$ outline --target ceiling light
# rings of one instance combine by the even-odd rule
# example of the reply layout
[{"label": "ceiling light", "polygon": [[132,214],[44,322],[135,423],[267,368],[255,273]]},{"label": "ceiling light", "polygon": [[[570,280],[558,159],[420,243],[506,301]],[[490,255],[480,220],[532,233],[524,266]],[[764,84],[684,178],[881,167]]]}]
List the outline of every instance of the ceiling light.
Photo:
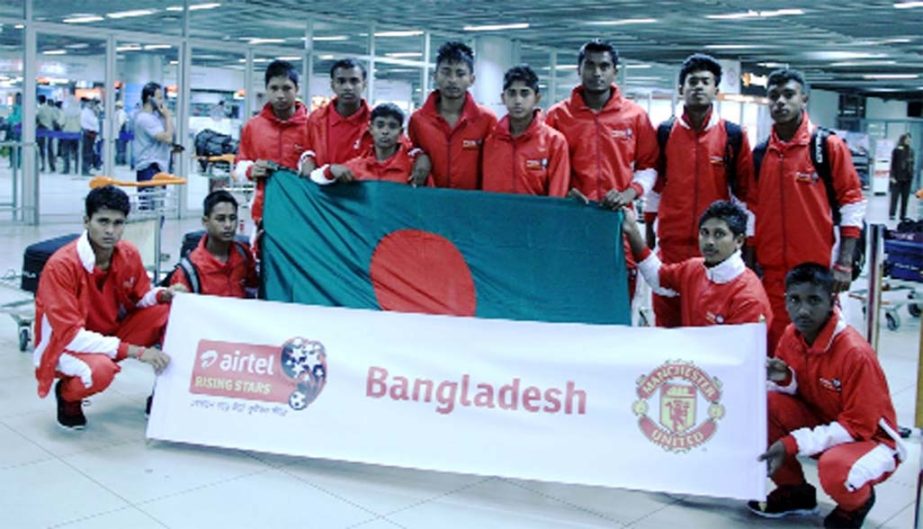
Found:
[{"label": "ceiling light", "polygon": [[320,60],[332,60],[336,57],[333,55],[325,54],[327,55],[319,55],[318,58]]},{"label": "ceiling light", "polygon": [[178,65],[178,60],[173,60],[169,61],[170,66],[171,65]]},{"label": "ceiling light", "polygon": [[299,61],[303,59],[303,57],[301,56],[284,56],[280,57],[277,57],[278,60],[289,61]]},{"label": "ceiling light", "polygon": [[630,19],[594,21],[586,22],[585,25],[598,26],[616,26],[636,24],[647,24],[656,23],[658,20],[654,18],[628,18]]},{"label": "ceiling light", "polygon": [[51,50],[43,51],[42,54],[47,55],[66,55],[67,51],[63,49],[53,49],[55,50]]},{"label": "ceiling light", "polygon": [[715,15],[706,15],[704,18],[716,20],[734,20],[779,17],[777,16],[801,15],[805,13],[803,9],[779,9],[777,10],[764,10],[762,11],[750,10],[743,12]]},{"label": "ceiling light", "polygon": [[704,46],[705,49],[720,50],[733,50],[742,49],[763,48],[767,48],[768,46],[757,44],[712,44]]},{"label": "ceiling light", "polygon": [[336,35],[332,36],[316,36],[312,37],[312,40],[317,42],[334,41],[344,41],[348,40],[348,37],[343,35]]},{"label": "ceiling light", "polygon": [[862,76],[864,79],[877,80],[899,80],[916,79],[920,76],[917,74],[866,74]]},{"label": "ceiling light", "polygon": [[142,49],[140,45],[135,44],[131,44],[133,45],[128,45],[124,46],[116,47],[116,51],[120,52],[129,51],[139,51]]},{"label": "ceiling light", "polygon": [[266,63],[270,62],[270,59],[266,58],[254,58],[252,62],[255,63]]},{"label": "ceiling light", "polygon": [[528,23],[511,23],[509,24],[496,24],[488,25],[466,26],[462,27],[464,31],[496,31],[518,29],[526,29],[530,27]]},{"label": "ceiling light", "polygon": [[104,17],[96,15],[75,15],[68,18],[63,19],[63,23],[69,23],[73,24],[86,23],[97,22],[105,20]]},{"label": "ceiling light", "polygon": [[834,62],[829,64],[828,66],[833,67],[852,67],[875,66],[894,65],[898,62],[894,60],[873,60],[871,61],[852,61]]},{"label": "ceiling light", "polygon": [[896,9],[908,9],[920,7],[923,7],[923,1],[907,1],[903,2],[894,3],[893,6]]},{"label": "ceiling light", "polygon": [[109,13],[106,14],[106,17],[114,19],[128,18],[135,17],[145,16],[154,14],[158,11],[155,9],[140,9],[136,10],[132,10]]},{"label": "ceiling light", "polygon": [[285,42],[285,38],[248,38],[248,43],[252,45],[265,44],[280,44]]},{"label": "ceiling light", "polygon": [[424,32],[420,30],[406,30],[402,31],[390,31],[378,32],[374,33],[374,37],[405,37],[418,36],[423,35]]},{"label": "ceiling light", "polygon": [[89,47],[89,44],[85,43],[78,43],[74,44],[66,45],[65,48],[72,49],[84,49]]},{"label": "ceiling light", "polygon": [[[221,3],[205,3],[199,4],[189,5],[189,11],[204,10],[216,8],[221,6]],[[171,6],[166,8],[167,11],[183,12],[183,6]]]},{"label": "ceiling light", "polygon": [[817,52],[808,52],[804,54],[808,58],[816,60],[830,61],[875,58],[881,58],[888,57],[886,53],[851,52],[848,51],[821,51]]},{"label": "ceiling light", "polygon": [[652,68],[652,65],[648,64],[626,64],[624,67],[627,69],[648,69]]},{"label": "ceiling light", "polygon": [[756,65],[766,68],[783,68],[788,67],[788,63],[772,62],[760,62]]},{"label": "ceiling light", "polygon": [[153,44],[149,45],[145,45],[143,48],[145,50],[166,49],[172,48],[172,46],[168,44]]},{"label": "ceiling light", "polygon": [[385,54],[387,57],[398,58],[402,58],[419,57],[423,56],[421,52],[395,52],[393,53],[387,53]]}]

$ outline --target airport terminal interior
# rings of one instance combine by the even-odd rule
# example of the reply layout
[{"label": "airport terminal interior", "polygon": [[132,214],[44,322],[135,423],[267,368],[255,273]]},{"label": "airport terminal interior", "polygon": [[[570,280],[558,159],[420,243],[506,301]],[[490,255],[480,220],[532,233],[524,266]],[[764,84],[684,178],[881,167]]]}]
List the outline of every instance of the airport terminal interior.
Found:
[{"label": "airport terminal interior", "polygon": [[[186,181],[167,190],[156,211],[132,213],[136,224],[154,228],[126,232],[151,249],[144,259],[157,274],[174,266],[184,234],[201,227],[202,198],[217,185],[226,185],[245,203],[253,192],[242,182],[231,181],[229,162],[196,156],[202,134],[238,141],[242,125],[266,103],[263,71],[273,59],[290,61],[301,75],[299,97],[312,111],[331,101],[329,66],[341,58],[357,58],[369,71],[365,96],[370,104],[393,102],[409,114],[420,107],[433,87],[436,52],[443,43],[459,39],[476,51],[474,98],[501,116],[507,112],[500,99],[504,70],[526,62],[539,74],[543,109],[567,97],[578,83],[576,50],[596,36],[613,42],[621,55],[616,81],[625,96],[641,105],[655,125],[682,110],[676,87],[681,60],[698,51],[718,57],[724,70],[717,107],[721,117],[744,125],[752,145],[768,137],[771,127],[765,83],[771,70],[787,66],[803,71],[811,87],[808,111],[814,123],[836,130],[849,146],[868,205],[866,221],[893,230],[901,220],[889,216],[889,159],[899,137],[909,132],[917,155],[912,191],[921,189],[923,122],[923,2],[876,0],[831,2],[740,0],[644,1],[603,0],[496,2],[489,1],[397,0],[321,2],[316,0],[0,0],[0,323],[0,528],[409,528],[817,528],[834,503],[818,489],[821,515],[770,521],[749,514],[744,501],[391,467],[147,440],[144,404],[156,377],[148,366],[127,361],[112,387],[83,404],[91,425],[82,432],[64,431],[55,424],[55,397],[37,398],[29,323],[33,296],[19,287],[24,249],[31,243],[82,231],[83,200],[94,176],[134,182],[131,124],[145,83],[155,81],[165,86],[165,101],[175,115],[178,152],[169,171]],[[919,306],[907,301],[923,294],[919,284],[886,278],[877,347],[901,426],[914,428],[920,391],[919,359],[923,352]],[[920,429],[907,440],[910,456],[877,491],[877,501],[863,527],[912,528],[919,505]],[[99,136],[89,149],[81,144],[68,159],[61,148],[70,136],[36,133],[38,97],[67,106],[98,101]],[[873,275],[867,267],[840,301],[847,322],[866,334],[866,293]],[[911,193],[907,219],[923,219],[923,199]],[[818,484],[816,461],[804,460],[809,481]],[[650,291],[641,296],[638,310],[645,311]],[[40,156],[38,144],[55,146]]]}]

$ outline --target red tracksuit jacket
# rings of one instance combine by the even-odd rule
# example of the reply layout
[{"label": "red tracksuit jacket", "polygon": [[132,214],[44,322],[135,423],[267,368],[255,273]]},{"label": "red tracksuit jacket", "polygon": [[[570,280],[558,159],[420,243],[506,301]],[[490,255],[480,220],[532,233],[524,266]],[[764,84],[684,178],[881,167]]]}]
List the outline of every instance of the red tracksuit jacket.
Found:
[{"label": "red tracksuit jacket", "polygon": [[[401,140],[398,149],[389,159],[378,161],[373,147],[363,156],[355,158],[343,164],[350,169],[358,180],[376,180],[407,184],[413,166],[414,158],[410,155],[406,140]],[[329,172],[326,176],[330,177]]]},{"label": "red tracksuit jacket", "polygon": [[[251,167],[256,160],[268,160],[291,169],[297,169],[300,156],[308,146],[306,123],[307,123],[307,109],[302,103],[296,102],[295,114],[286,121],[279,120],[272,111],[271,104],[267,103],[259,114],[248,120],[241,132],[239,147],[236,159],[236,173],[251,179]],[[252,218],[258,224],[262,218],[264,203],[264,193],[265,181],[259,180],[256,185],[251,211]]]},{"label": "red tracksuit jacket", "polygon": [[373,144],[371,135],[368,131],[371,111],[367,102],[363,99],[359,110],[350,116],[346,117],[341,116],[336,110],[337,99],[334,98],[324,106],[313,112],[307,121],[308,150],[305,154],[313,157],[316,167],[337,163],[342,164],[364,153]]},{"label": "red tracksuit jacket", "polygon": [[492,111],[476,103],[471,95],[467,93],[462,115],[452,128],[438,112],[439,91],[435,91],[430,94],[422,107],[411,115],[408,127],[408,133],[413,144],[429,156],[432,164],[430,183],[436,187],[473,190],[480,188],[479,171],[483,142],[496,125],[497,119]]},{"label": "red tracksuit jacket", "polygon": [[102,272],[95,268],[95,257],[86,232],[81,237],[56,251],[48,261],[42,272],[35,300],[35,348],[34,355],[39,397],[47,396],[54,379],[58,362],[65,349],[76,352],[102,353],[116,359],[124,358],[120,339],[114,336],[121,320],[132,311],[157,304],[157,294],[161,289],[152,287],[137,249],[128,241],[119,241],[114,250],[108,272]]},{"label": "red tracksuit jacket", "polygon": [[[666,160],[664,174],[658,174],[654,189],[660,196],[659,207],[649,208],[646,200],[645,211],[657,213],[657,232],[661,258],[667,263],[677,263],[700,255],[698,243],[698,229],[699,219],[709,205],[718,200],[730,200],[731,194],[725,164],[727,137],[724,121],[716,112],[712,111],[704,129],[700,131],[694,130],[689,124],[685,116],[676,119],[664,148]],[[737,156],[735,177],[738,199],[745,202],[753,176],[752,155],[746,132],[742,130],[743,134],[740,150]]]},{"label": "red tracksuit jacket", "polygon": [[564,197],[569,189],[570,167],[567,142],[561,133],[545,124],[540,111],[536,111],[530,125],[524,133],[514,138],[510,133],[508,115],[502,119],[485,141],[483,150],[482,173],[482,190],[495,192]]},{"label": "red tracksuit jacket", "polygon": [[[758,261],[764,270],[769,269],[786,271],[798,264],[809,261],[824,264],[831,264],[835,238],[832,213],[824,183],[817,175],[809,154],[810,137],[814,128],[806,114],[800,127],[790,142],[780,141],[773,130],[762,164],[754,196],[749,202],[754,205],[756,216],[756,244]],[[858,238],[865,214],[865,205],[858,176],[853,165],[848,148],[840,138],[831,135],[827,141],[833,183],[842,217],[839,230],[842,237]]]},{"label": "red tracksuit jacket", "polygon": [[656,177],[656,168],[658,160],[658,148],[656,134],[645,111],[638,105],[622,97],[617,86],[612,85],[612,96],[600,112],[588,108],[583,99],[583,87],[579,86],[573,89],[571,97],[554,105],[548,112],[546,120],[547,124],[563,133],[569,145],[571,169],[571,186],[579,190],[591,200],[601,200],[609,190],[623,191],[630,186],[635,189],[639,197],[652,188]]},{"label": "red tracksuit jacket", "polygon": [[678,294],[680,298],[682,321],[682,326],[706,326],[720,324],[735,324],[765,322],[770,325],[773,317],[768,298],[760,280],[753,271],[745,266],[739,252],[713,267],[706,267],[703,258],[692,258],[676,264],[663,264],[648,248],[638,266],[645,279],[658,294],[669,296]]},{"label": "red tracksuit jacket", "polygon": [[[227,261],[223,263],[207,250],[207,242],[207,233],[188,257],[196,270],[200,287],[200,294],[218,296],[243,298],[247,297],[247,290],[258,288],[258,277],[254,260],[247,245],[243,245],[246,251],[243,256],[237,248],[238,242],[232,243]],[[192,288],[185,273],[181,268],[177,267],[171,278],[171,284],[182,284],[191,292]]]}]

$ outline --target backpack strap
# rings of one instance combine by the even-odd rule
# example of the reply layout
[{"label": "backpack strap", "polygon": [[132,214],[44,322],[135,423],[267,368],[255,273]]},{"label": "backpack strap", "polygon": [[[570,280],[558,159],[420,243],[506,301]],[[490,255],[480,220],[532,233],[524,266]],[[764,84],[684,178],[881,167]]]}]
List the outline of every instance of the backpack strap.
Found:
[{"label": "backpack strap", "polygon": [[759,181],[761,166],[768,148],[768,138],[758,144],[757,144],[752,153],[754,169],[754,180]]},{"label": "backpack strap", "polygon": [[659,148],[658,173],[658,178],[665,178],[666,166],[666,145],[676,120],[676,116],[671,116],[670,118],[660,123],[657,129],[657,140]]},{"label": "backpack strap", "polygon": [[839,225],[841,218],[840,212],[832,177],[832,170],[830,162],[828,140],[829,136],[835,135],[835,132],[819,126],[812,132],[809,148],[812,163],[819,178],[823,181],[828,199],[831,209],[834,224]]},{"label": "backpack strap", "polygon": [[201,287],[197,271],[194,265],[187,257],[182,257],[177,266],[184,273],[191,288],[191,292],[197,294],[201,292]]},{"label": "backpack strap", "polygon": [[725,120],[724,125],[726,133],[726,141],[724,157],[725,173],[730,188],[733,195],[739,198],[736,166],[738,158],[742,145],[742,139],[743,133],[742,129],[738,124]]}]

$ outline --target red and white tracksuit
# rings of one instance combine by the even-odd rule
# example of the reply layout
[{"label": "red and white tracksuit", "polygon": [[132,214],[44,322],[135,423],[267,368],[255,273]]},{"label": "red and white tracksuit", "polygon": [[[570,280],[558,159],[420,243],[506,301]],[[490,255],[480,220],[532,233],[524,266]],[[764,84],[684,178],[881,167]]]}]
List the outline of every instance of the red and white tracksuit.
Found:
[{"label": "red and white tracksuit", "polygon": [[[408,148],[406,138],[399,142],[397,151],[390,157],[385,160],[378,160],[375,151],[374,147],[370,148],[365,155],[354,158],[343,164],[351,171],[357,180],[372,180],[385,181],[403,184],[407,184],[413,167],[414,159]],[[329,165],[325,165],[314,170],[311,174],[311,179],[322,186],[334,182]]]},{"label": "red and white tracksuit", "polygon": [[[224,263],[207,250],[208,234],[201,238],[197,247],[188,255],[188,259],[195,268],[199,284],[199,294],[227,297],[247,298],[248,290],[252,291],[259,287],[259,280],[254,260],[248,246],[242,245],[246,250],[244,256],[238,249],[239,242],[232,242],[227,259]],[[183,269],[178,266],[171,277],[171,284],[181,284],[191,291],[192,287]]]},{"label": "red and white tracksuit", "polygon": [[775,351],[775,356],[788,364],[791,374],[788,380],[778,385],[770,382],[768,396],[769,444],[781,439],[788,455],[783,465],[771,478],[779,486],[804,484],[805,478],[795,455],[819,457],[818,469],[821,486],[843,510],[852,511],[863,505],[870,496],[871,486],[886,479],[907,455],[896,431],[896,418],[886,379],[874,352],[867,342],[834,311],[812,345],[807,345],[793,324],[787,327]]},{"label": "red and white tracksuit", "polygon": [[[699,218],[712,203],[718,200],[733,200],[746,209],[745,199],[753,177],[752,155],[745,129],[742,132],[742,139],[734,170],[736,196],[732,191],[725,165],[728,146],[728,139],[724,121],[717,112],[710,110],[702,130],[694,130],[685,114],[675,120],[661,155],[665,160],[662,174],[658,174],[653,191],[645,198],[645,222],[656,222],[659,257],[667,264],[678,263],[700,255],[698,240]],[[653,295],[653,305],[657,325],[663,327],[676,327],[681,325],[679,298]],[[752,235],[752,223],[750,223],[748,235]]]},{"label": "red and white tracksuit", "polygon": [[471,95],[467,93],[462,113],[455,125],[451,127],[439,113],[438,104],[440,96],[438,90],[430,93],[422,107],[413,113],[409,121],[408,133],[414,146],[419,148],[430,157],[432,166],[429,184],[436,187],[472,190],[481,188],[480,176],[481,154],[484,140],[496,125],[497,119],[492,111],[476,103]]},{"label": "red and white tracksuit", "polygon": [[763,282],[772,305],[775,318],[770,334],[770,343],[775,344],[790,321],[785,308],[785,274],[796,265],[806,262],[831,265],[838,251],[837,237],[859,238],[865,213],[865,204],[859,179],[852,162],[849,150],[840,138],[830,135],[827,141],[832,180],[841,216],[839,229],[835,230],[831,208],[824,182],[817,174],[809,153],[811,134],[815,128],[805,113],[801,126],[789,142],[780,141],[774,128],[761,166],[757,185],[751,188],[752,197],[748,202],[756,215],[755,243],[758,261],[763,271]]},{"label": "red and white tracksuit", "polygon": [[503,117],[485,141],[483,149],[482,174],[482,190],[494,192],[564,197],[569,190],[570,168],[567,142],[562,133],[546,125],[540,111],[535,111],[532,121],[527,129],[519,136],[513,137],[510,132],[509,116]]},{"label": "red and white tracksuit", "polygon": [[682,326],[706,326],[722,324],[736,324],[765,322],[770,325],[773,317],[767,296],[757,275],[745,266],[739,251],[713,267],[706,267],[703,258],[698,257],[671,264],[662,264],[657,256],[646,248],[639,265],[639,269],[653,291],[663,296],[678,299]]},{"label": "red and white tracksuit", "polygon": [[[571,186],[579,190],[590,200],[601,201],[610,190],[624,191],[630,187],[634,189],[639,198],[653,188],[657,174],[658,148],[656,134],[645,111],[639,105],[622,97],[617,86],[612,84],[610,99],[601,110],[597,111],[588,107],[583,99],[583,86],[575,86],[569,99],[556,103],[547,113],[546,124],[562,132],[568,142],[571,167]],[[629,295],[633,298],[636,267],[626,239],[624,246],[629,277]]]},{"label": "red and white tracksuit", "polygon": [[77,401],[106,389],[120,370],[118,362],[127,357],[128,345],[149,347],[162,342],[170,307],[158,302],[162,288],[152,288],[137,249],[126,241],[118,242],[113,252],[109,268],[104,271],[95,267],[95,255],[85,231],[77,240],[66,245],[53,254],[43,269],[36,296],[35,343],[34,358],[39,397],[45,398],[56,376],[62,378],[62,398],[67,401]]},{"label": "red and white tracksuit", "polygon": [[[252,180],[251,172],[253,164],[258,160],[272,161],[280,165],[293,170],[297,169],[300,156],[309,147],[306,127],[308,115],[306,107],[301,102],[296,102],[294,115],[287,120],[281,120],[275,116],[270,103],[265,105],[259,114],[248,120],[241,132],[239,147],[235,162],[235,177],[239,180],[246,178]],[[251,206],[251,216],[258,226],[263,215],[265,179],[261,179],[256,182],[256,188]]]},{"label": "red and white tracksuit", "polygon": [[307,120],[308,150],[302,154],[302,161],[308,157],[313,158],[316,168],[328,164],[341,164],[363,154],[374,144],[368,129],[370,120],[371,110],[367,102],[363,98],[359,109],[351,115],[344,117],[336,111],[337,97],[311,114]]}]

